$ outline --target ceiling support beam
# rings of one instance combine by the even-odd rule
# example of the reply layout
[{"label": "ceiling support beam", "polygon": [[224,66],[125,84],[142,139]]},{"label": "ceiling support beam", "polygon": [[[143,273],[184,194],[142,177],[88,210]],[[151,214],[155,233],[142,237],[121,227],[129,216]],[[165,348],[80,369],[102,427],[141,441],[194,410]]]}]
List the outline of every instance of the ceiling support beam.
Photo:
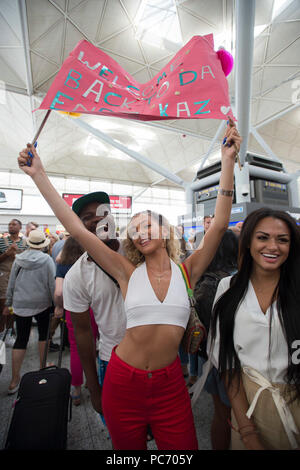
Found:
[{"label": "ceiling support beam", "polygon": [[251,128],[250,131],[256,140],[261,146],[264,149],[268,156],[274,160],[279,162],[282,163],[265,141],[257,131],[255,128]]},{"label": "ceiling support beam", "polygon": [[[205,153],[204,153],[201,155],[196,157],[196,158],[189,162],[189,166],[193,166],[200,161],[201,161],[201,159],[205,157]],[[164,181],[164,178],[159,178],[159,179],[150,184],[149,188],[159,184],[163,181]],[[185,164],[182,168],[181,166],[178,170],[176,170],[175,174],[177,174],[186,169],[187,169],[187,166]],[[217,150],[217,146],[216,145],[215,150]]]},{"label": "ceiling support beam", "polygon": [[195,181],[197,178],[197,174],[203,167],[206,161],[210,155],[212,150],[215,146],[216,143],[219,138],[221,133],[223,130],[225,126],[225,120],[222,120],[217,130],[217,131],[210,144],[207,152],[204,157],[204,158],[201,159],[201,163],[195,177],[193,181]]},{"label": "ceiling support beam", "polygon": [[254,177],[264,179],[264,180],[269,179],[269,180],[285,184],[290,183],[292,180],[292,175],[285,173],[256,166],[247,164],[249,167],[249,174]]},{"label": "ceiling support beam", "polygon": [[220,181],[221,172],[217,172],[208,176],[195,181],[194,182],[190,184],[190,189],[193,191],[198,191],[205,187],[207,187],[215,184]]},{"label": "ceiling support beam", "polygon": [[185,182],[178,176],[173,174],[168,170],[153,161],[133,150],[125,146],[113,139],[111,137],[97,129],[94,128],[81,119],[74,119],[73,122],[78,126],[94,136],[94,137],[111,145],[152,170],[163,176],[167,179],[180,186],[183,187],[185,186]]},{"label": "ceiling support beam", "polygon": [[29,46],[29,41],[28,28],[27,17],[26,4],[24,0],[18,0],[19,16],[20,14],[21,32],[22,43],[24,50],[25,61],[26,71],[26,76],[27,92],[29,96],[33,95],[33,84],[32,75]]},{"label": "ceiling support beam", "polygon": [[37,128],[35,114],[33,113],[34,105],[33,99],[34,89],[33,84],[31,64],[30,53],[30,46],[28,30],[27,12],[26,8],[26,4],[25,0],[18,0],[18,7],[20,19],[21,29],[21,36],[22,44],[24,51],[24,56],[26,72],[26,79],[27,93],[29,97],[30,101],[31,113],[33,132],[34,134]]},{"label": "ceiling support beam", "polygon": [[[173,127],[166,125],[160,123],[147,121],[143,121],[142,124],[143,124],[150,127],[158,128],[179,134],[187,136],[195,137],[196,138],[206,140],[210,142],[211,141],[211,137],[204,134],[197,133],[193,132],[183,129]],[[134,120],[134,122],[139,123],[141,123],[141,121]]]},{"label": "ceiling support beam", "polygon": [[[282,183],[286,184],[293,180],[293,176],[287,173],[285,173],[258,167],[253,165],[249,165],[246,161],[245,165],[249,170],[249,175],[259,178],[268,179]],[[205,187],[216,184],[220,180],[221,171],[196,181],[190,185],[191,190],[196,191],[200,190]]]},{"label": "ceiling support beam", "polygon": [[133,194],[132,200],[133,202],[144,194],[150,187],[151,186],[147,187],[144,188],[134,195]]},{"label": "ceiling support beam", "polygon": [[273,121],[278,119],[282,117],[288,113],[296,109],[300,106],[300,101],[297,102],[291,106],[288,107],[278,113],[277,113],[261,122],[255,126],[254,127],[256,130],[272,122]]},{"label": "ceiling support beam", "polygon": [[239,153],[242,166],[244,164],[247,150],[250,124],[250,114],[251,92],[253,58],[254,38],[255,0],[237,0],[236,5],[236,51],[235,64],[236,72],[235,76],[236,80],[235,87],[235,102],[238,125],[239,132],[243,139]]}]

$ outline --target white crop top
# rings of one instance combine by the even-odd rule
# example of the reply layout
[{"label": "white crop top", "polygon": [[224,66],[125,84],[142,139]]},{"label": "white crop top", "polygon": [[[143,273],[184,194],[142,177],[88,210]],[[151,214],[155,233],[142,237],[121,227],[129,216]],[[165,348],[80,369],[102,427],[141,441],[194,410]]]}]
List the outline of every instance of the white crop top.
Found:
[{"label": "white crop top", "polygon": [[171,279],[167,294],[163,302],[160,302],[155,293],[150,282],[147,271],[145,262],[134,271],[129,280],[127,292],[124,304],[127,318],[127,329],[138,326],[154,324],[167,324],[179,326],[186,328],[190,312],[189,302],[186,287],[179,267],[171,260]]}]

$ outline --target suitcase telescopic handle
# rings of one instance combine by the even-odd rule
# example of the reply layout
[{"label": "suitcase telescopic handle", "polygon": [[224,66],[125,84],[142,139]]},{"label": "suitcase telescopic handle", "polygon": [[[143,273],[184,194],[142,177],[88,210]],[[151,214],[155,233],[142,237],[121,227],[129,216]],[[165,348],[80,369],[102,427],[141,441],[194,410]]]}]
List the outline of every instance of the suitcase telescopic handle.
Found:
[{"label": "suitcase telescopic handle", "polygon": [[49,365],[51,366],[46,366],[40,369],[41,371],[44,370],[49,370],[54,369],[52,370],[58,369],[58,366],[54,365]]},{"label": "suitcase telescopic handle", "polygon": [[[47,357],[49,346],[50,335],[51,325],[52,318],[54,317],[54,313],[52,311],[49,316],[49,321],[47,335],[46,343],[44,353],[41,370],[42,369],[48,368],[46,366]],[[65,324],[65,312],[62,320],[61,332],[60,337],[60,347],[59,351],[58,366],[56,367],[60,368],[61,366],[62,361],[63,343]],[[50,367],[54,367],[52,366],[47,366]]]},{"label": "suitcase telescopic handle", "polygon": [[46,343],[43,358],[42,365],[41,369],[44,369],[46,366],[47,357],[49,345],[50,331],[51,321],[53,317],[53,312],[51,312],[49,316],[49,320],[47,334]]}]

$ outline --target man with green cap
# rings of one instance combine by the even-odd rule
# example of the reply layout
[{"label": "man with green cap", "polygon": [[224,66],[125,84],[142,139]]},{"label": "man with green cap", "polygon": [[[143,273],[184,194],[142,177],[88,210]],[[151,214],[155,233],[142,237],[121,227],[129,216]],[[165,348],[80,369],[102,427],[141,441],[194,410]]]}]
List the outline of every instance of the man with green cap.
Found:
[{"label": "man with green cap", "polygon": [[[125,334],[126,320],[122,295],[119,287],[110,276],[103,271],[90,257],[86,251],[70,269],[65,278],[63,286],[63,298],[64,308],[70,311],[75,332],[75,336],[78,350],[90,393],[93,406],[97,408],[101,402],[101,387],[106,369],[113,347],[119,343]],[[80,218],[87,229],[94,233],[106,243],[112,250],[117,251],[121,249],[120,244],[115,235],[115,226],[113,217],[110,212],[110,203],[109,196],[104,192],[93,192],[79,198],[73,204],[72,209]],[[100,335],[99,346],[99,374],[100,386],[98,379],[95,361],[94,341],[90,323],[89,307],[93,311]]]}]

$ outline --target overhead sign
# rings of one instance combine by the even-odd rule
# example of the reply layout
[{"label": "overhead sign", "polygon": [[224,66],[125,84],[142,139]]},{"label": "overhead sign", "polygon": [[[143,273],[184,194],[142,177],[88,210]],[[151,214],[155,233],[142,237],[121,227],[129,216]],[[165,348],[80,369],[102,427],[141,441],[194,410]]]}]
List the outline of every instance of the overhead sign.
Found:
[{"label": "overhead sign", "polygon": [[85,194],[76,194],[64,193],[63,192],[62,197],[67,203],[71,208],[73,204],[78,198],[79,198],[83,196]]},{"label": "overhead sign", "polygon": [[139,83],[114,60],[108,55],[87,41],[82,39],[76,46],[64,62],[41,105],[38,109],[48,109],[69,112],[121,117],[129,119],[148,120],[183,119],[227,119],[227,115],[233,117],[229,100],[228,83],[222,68],[222,64],[214,47],[213,34],[203,36],[194,36],[153,79],[144,84]]},{"label": "overhead sign", "polygon": [[[111,195],[113,196],[109,196],[110,201],[111,213],[114,214],[131,214],[132,210],[132,197],[130,196],[121,196]],[[67,203],[71,208],[73,204],[78,198],[79,198],[83,196],[84,194],[63,193],[62,197]]]},{"label": "overhead sign", "polygon": [[4,188],[0,188],[0,209],[5,210],[21,210],[22,206],[22,204],[23,190],[19,189]]},{"label": "overhead sign", "polygon": [[128,196],[117,196],[111,195],[113,196],[109,196],[110,200],[111,210],[112,213],[127,214],[131,214],[132,210],[132,197]]}]

